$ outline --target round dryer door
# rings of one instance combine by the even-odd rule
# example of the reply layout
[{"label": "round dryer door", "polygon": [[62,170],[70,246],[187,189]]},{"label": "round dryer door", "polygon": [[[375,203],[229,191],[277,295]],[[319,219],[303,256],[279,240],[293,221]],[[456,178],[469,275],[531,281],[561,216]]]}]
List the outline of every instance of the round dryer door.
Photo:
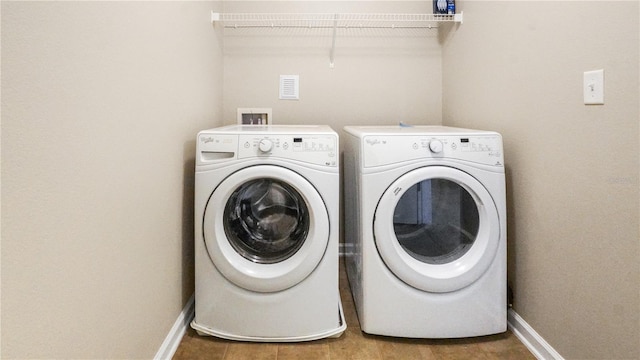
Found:
[{"label": "round dryer door", "polygon": [[217,269],[231,282],[248,290],[260,292],[275,292],[294,286],[306,278],[316,267],[324,255],[329,239],[329,224],[328,213],[322,198],[313,185],[297,173],[281,167],[261,165],[244,168],[232,174],[214,189],[205,208],[203,230],[206,247],[210,257]]},{"label": "round dryer door", "polygon": [[376,209],[374,224],[375,244],[385,264],[399,279],[420,290],[432,292],[450,292],[466,287],[483,275],[492,263],[499,245],[500,231],[497,209],[490,194],[480,182],[465,172],[445,166],[431,166],[417,169],[405,174],[392,183],[382,196]]}]

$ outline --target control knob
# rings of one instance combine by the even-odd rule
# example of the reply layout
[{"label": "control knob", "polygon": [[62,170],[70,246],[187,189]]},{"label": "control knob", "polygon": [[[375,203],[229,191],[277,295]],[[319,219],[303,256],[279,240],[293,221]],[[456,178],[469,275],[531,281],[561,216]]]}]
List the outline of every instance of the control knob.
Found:
[{"label": "control knob", "polygon": [[259,143],[259,149],[262,153],[266,153],[271,151],[273,147],[273,143],[271,140],[267,139],[261,139]]},{"label": "control knob", "polygon": [[443,151],[443,145],[441,141],[437,140],[431,140],[429,144],[429,149],[434,153],[439,153]]}]

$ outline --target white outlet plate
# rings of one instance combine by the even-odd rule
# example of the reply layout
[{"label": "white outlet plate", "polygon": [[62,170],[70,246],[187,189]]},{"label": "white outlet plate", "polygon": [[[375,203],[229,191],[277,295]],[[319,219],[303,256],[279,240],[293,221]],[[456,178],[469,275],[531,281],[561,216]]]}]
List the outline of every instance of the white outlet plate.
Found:
[{"label": "white outlet plate", "polygon": [[589,71],[584,72],[584,81],[583,85],[584,97],[584,104],[589,105],[604,105],[604,69],[597,70]]}]

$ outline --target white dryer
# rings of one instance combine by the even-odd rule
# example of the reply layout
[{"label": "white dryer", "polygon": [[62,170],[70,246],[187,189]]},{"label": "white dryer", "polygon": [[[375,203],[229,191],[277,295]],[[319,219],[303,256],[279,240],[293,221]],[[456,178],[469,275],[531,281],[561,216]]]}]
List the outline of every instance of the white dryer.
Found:
[{"label": "white dryer", "polygon": [[506,224],[505,179],[502,140],[499,133],[437,126],[396,127],[348,127],[344,128],[346,132],[344,167],[345,203],[345,238],[347,249],[347,272],[362,330],[367,333],[391,336],[421,338],[454,338],[487,335],[506,331]]},{"label": "white dryer", "polygon": [[346,328],[338,287],[339,163],[338,135],[328,126],[226,126],[225,127],[202,131],[197,135],[195,185],[195,318],[190,325],[202,335],[210,335],[233,340],[283,342],[304,341],[340,335]]}]

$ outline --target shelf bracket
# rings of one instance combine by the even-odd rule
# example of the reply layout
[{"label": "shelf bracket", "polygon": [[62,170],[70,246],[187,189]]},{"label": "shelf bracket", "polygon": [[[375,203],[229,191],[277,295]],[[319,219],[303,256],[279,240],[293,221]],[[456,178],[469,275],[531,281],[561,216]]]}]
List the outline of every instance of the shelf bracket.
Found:
[{"label": "shelf bracket", "polygon": [[332,70],[335,66],[334,60],[335,58],[335,48],[337,32],[338,16],[337,12],[334,16],[333,27],[332,44],[330,52],[329,66]]}]

